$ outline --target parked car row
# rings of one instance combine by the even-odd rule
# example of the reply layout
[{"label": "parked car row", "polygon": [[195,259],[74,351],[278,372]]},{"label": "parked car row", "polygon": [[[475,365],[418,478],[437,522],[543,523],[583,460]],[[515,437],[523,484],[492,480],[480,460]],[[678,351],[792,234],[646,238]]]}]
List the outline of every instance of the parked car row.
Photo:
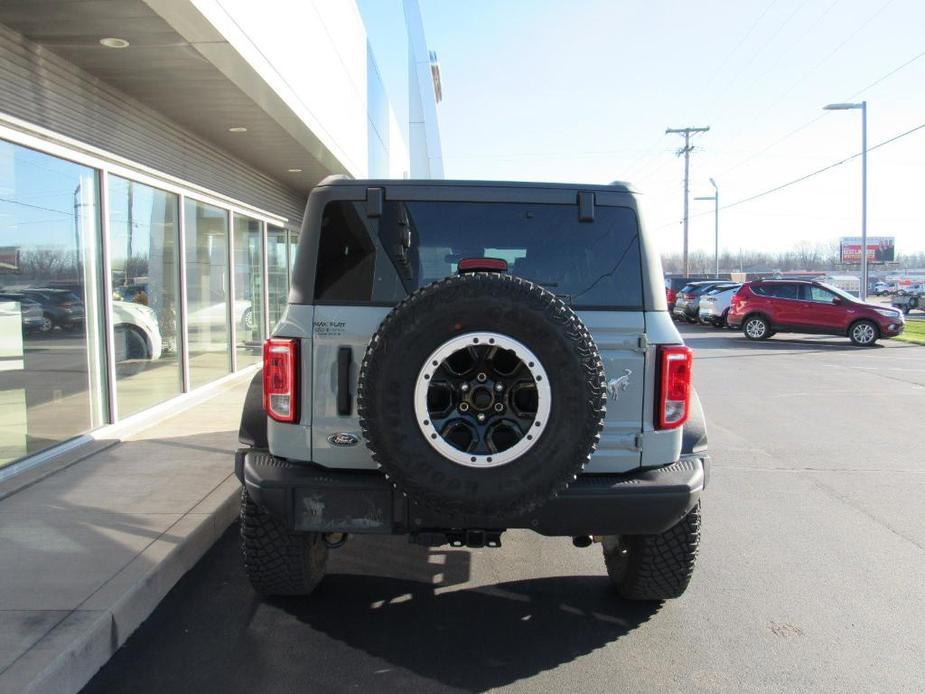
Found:
[{"label": "parked car row", "polygon": [[891,305],[897,308],[906,316],[913,310],[925,311],[925,292],[912,294],[896,295],[891,301]]},{"label": "parked car row", "polygon": [[83,303],[77,295],[67,290],[40,288],[27,288],[15,291],[3,290],[0,294],[0,301],[9,302],[17,302],[21,305],[22,325],[25,334],[48,332],[57,327],[67,330],[77,330],[83,325],[84,315]]},{"label": "parked car row", "polygon": [[879,296],[887,296],[891,295],[898,296],[916,296],[925,294],[925,283],[921,282],[917,282],[905,285],[898,285],[879,281],[874,284],[873,293]]},{"label": "parked car row", "polygon": [[[673,303],[669,299],[669,310],[675,320],[684,320],[690,323],[702,322],[716,325],[720,327],[725,323],[725,312],[728,307],[728,301],[731,297],[731,290],[737,289],[740,285],[726,280],[699,280],[686,282],[675,294]],[[671,291],[669,285],[665,292]]]},{"label": "parked car row", "polygon": [[[0,303],[9,304],[20,314],[23,335],[50,333],[56,328],[70,332],[77,332],[83,328],[85,317],[84,304],[78,293],[65,289],[39,287],[13,290],[6,289],[0,290]],[[146,305],[114,299],[111,304],[114,330],[116,337],[115,353],[117,362],[131,359],[158,360],[162,352],[162,340],[156,313]]]},{"label": "parked car row", "polygon": [[[758,280],[741,284],[720,280],[701,280],[688,282],[676,291],[673,303],[669,300],[669,310],[674,319],[742,330],[747,339],[765,340],[779,331],[847,336],[855,345],[872,346],[878,339],[894,337],[902,333],[905,327],[904,314],[915,308],[925,310],[925,291],[895,299],[892,307],[864,302],[846,291],[822,282],[807,280]],[[666,279],[666,295],[673,290]]]},{"label": "parked car row", "polygon": [[724,284],[716,286],[708,290],[701,295],[699,301],[698,318],[700,323],[713,325],[718,328],[728,327],[727,319],[732,299],[742,285],[738,283],[734,284]]}]

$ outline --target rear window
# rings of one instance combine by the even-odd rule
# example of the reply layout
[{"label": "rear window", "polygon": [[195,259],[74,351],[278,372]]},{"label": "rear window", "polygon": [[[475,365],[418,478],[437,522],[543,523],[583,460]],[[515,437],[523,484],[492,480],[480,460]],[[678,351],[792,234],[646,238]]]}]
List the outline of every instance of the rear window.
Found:
[{"label": "rear window", "polygon": [[[329,204],[325,211],[316,277],[315,300],[322,303],[353,302],[395,303],[417,289],[456,272],[459,261],[465,258],[492,257],[507,260],[509,272],[540,284],[576,308],[640,309],[642,305],[642,276],[636,215],[630,208],[596,206],[594,222],[579,222],[577,205],[414,201],[410,202],[386,202],[381,218],[367,218],[364,203],[338,202]],[[349,282],[342,281],[344,273],[350,275]]]}]

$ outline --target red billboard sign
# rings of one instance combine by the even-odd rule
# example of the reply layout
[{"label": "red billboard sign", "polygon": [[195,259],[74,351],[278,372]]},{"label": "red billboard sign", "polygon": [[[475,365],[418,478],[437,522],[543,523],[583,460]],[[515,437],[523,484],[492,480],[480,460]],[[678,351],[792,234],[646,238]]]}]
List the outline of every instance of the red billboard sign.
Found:
[{"label": "red billboard sign", "polygon": [[[867,237],[867,263],[880,263],[895,262],[895,237]],[[862,244],[860,237],[844,237],[840,239],[841,263],[846,264],[860,264]]]}]

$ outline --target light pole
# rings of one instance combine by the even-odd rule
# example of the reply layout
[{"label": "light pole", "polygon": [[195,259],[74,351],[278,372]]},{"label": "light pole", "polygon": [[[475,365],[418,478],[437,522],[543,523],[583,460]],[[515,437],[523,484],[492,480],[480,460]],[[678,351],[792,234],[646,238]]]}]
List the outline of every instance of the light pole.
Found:
[{"label": "light pole", "polygon": [[868,285],[867,231],[867,104],[866,100],[859,103],[835,103],[824,106],[824,110],[851,110],[860,109],[862,117],[862,214],[861,259],[861,272],[859,297],[862,301],[866,300]]},{"label": "light pole", "polygon": [[719,258],[718,243],[719,221],[719,198],[718,187],[712,176],[709,180],[714,189],[714,195],[694,198],[697,200],[710,200],[714,201],[715,209],[714,220],[715,224],[714,237],[715,235],[714,252],[715,278],[719,280]]}]

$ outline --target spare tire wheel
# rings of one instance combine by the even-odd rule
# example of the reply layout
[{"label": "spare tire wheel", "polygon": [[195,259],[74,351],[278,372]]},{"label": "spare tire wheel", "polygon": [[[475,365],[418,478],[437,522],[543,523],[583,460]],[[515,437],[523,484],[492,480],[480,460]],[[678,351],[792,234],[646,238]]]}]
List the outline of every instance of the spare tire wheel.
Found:
[{"label": "spare tire wheel", "polygon": [[511,516],[529,511],[564,489],[584,467],[599,440],[605,412],[606,390],[604,368],[592,337],[574,311],[549,291],[529,281],[506,274],[480,272],[449,277],[418,290],[389,313],[370,342],[359,374],[358,412],[367,447],[393,485],[421,505],[445,514]]}]

